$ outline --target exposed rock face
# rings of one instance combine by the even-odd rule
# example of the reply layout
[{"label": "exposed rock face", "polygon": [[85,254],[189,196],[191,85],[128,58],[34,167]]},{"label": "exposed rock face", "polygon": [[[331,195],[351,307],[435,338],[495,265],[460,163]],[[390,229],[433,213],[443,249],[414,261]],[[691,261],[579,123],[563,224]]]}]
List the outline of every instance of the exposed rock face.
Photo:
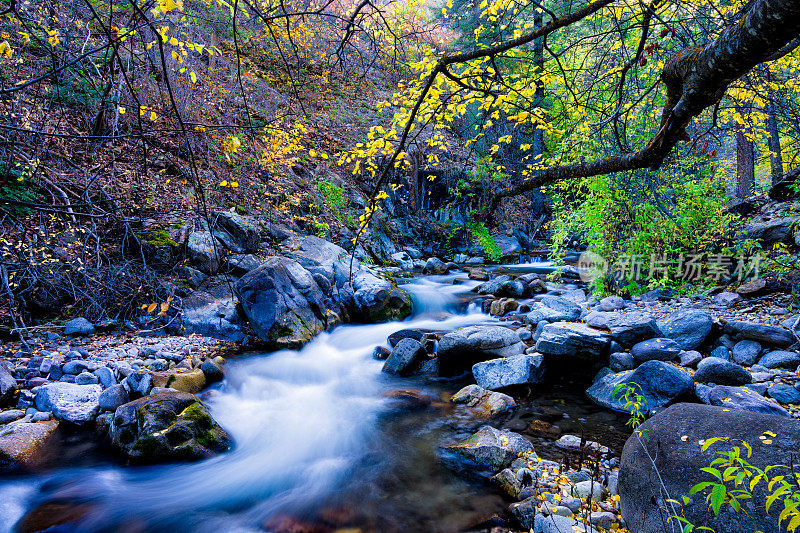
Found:
[{"label": "exposed rock face", "polygon": [[547,355],[565,357],[597,358],[606,353],[611,339],[608,334],[581,323],[565,322],[556,322],[544,326],[537,340],[535,348],[537,352]]},{"label": "exposed rock face", "polygon": [[3,426],[4,431],[0,435],[0,471],[12,471],[21,470],[38,465],[45,460],[44,451],[55,439],[59,425],[59,421],[29,422],[22,421],[13,425],[13,427]]},{"label": "exposed rock face", "polygon": [[210,232],[206,231],[192,232],[189,236],[187,243],[187,254],[189,258],[197,267],[202,272],[208,275],[215,275],[219,269],[220,260],[216,246]]},{"label": "exposed rock face", "polygon": [[522,353],[525,346],[515,332],[507,328],[499,326],[471,326],[445,334],[439,342],[438,355],[441,374],[447,375],[454,374],[469,369],[475,363],[498,357],[506,357]]},{"label": "exposed rock face", "polygon": [[705,311],[693,309],[684,309],[672,313],[665,319],[657,322],[657,325],[665,337],[675,340],[682,349],[687,350],[695,350],[701,346],[712,329],[713,321],[711,314]]},{"label": "exposed rock face", "polygon": [[[800,445],[800,421],[767,415],[696,404],[679,404],[670,407],[644,423],[641,429],[646,432],[647,438],[640,438],[635,434],[628,439],[623,451],[619,476],[622,515],[630,530],[645,533],[664,533],[662,517],[674,514],[665,501],[670,498],[680,500],[695,484],[714,479],[701,469],[709,466],[715,457],[714,452],[726,449],[726,442],[715,443],[703,453],[699,443],[713,437],[734,436],[752,445],[753,455],[747,460],[762,469],[769,465],[786,464],[786,458],[795,453]],[[694,496],[685,508],[686,518],[696,526],[709,527],[716,531],[761,531],[778,533],[777,514],[767,515],[764,510],[764,483],[756,486],[754,501],[756,509],[747,513],[731,513],[725,505],[717,518],[711,513],[705,500],[705,494]],[[776,434],[769,445],[762,444],[761,439],[768,430]],[[661,479],[667,494],[662,492]]]},{"label": "exposed rock face", "polygon": [[710,405],[723,407],[728,409],[746,411],[765,414],[782,417],[791,417],[790,413],[777,404],[769,401],[759,394],[747,387],[738,387],[721,385],[717,385],[710,390],[708,397],[708,402]]},{"label": "exposed rock face", "polygon": [[216,213],[214,222],[231,236],[238,246],[247,252],[258,252],[260,240],[260,229],[257,223],[250,219],[229,211],[224,211]]},{"label": "exposed rock face", "polygon": [[338,322],[338,316],[329,310],[325,303],[325,297],[311,274],[294,261],[279,257],[268,257],[262,266],[242,277],[234,287],[250,325],[259,338],[272,349],[299,348],[315,335]]},{"label": "exposed rock face", "polygon": [[595,402],[604,407],[625,413],[630,411],[624,407],[625,401],[619,393],[614,399],[614,392],[618,385],[629,384],[634,387],[636,392],[642,396],[645,403],[642,407],[643,411],[653,413],[682,398],[691,396],[694,391],[694,382],[691,374],[685,370],[660,361],[652,360],[644,363],[634,370],[608,374],[599,378],[587,391],[587,395]]},{"label": "exposed rock face", "polygon": [[182,321],[185,333],[189,334],[193,333],[238,343],[243,341],[247,336],[245,332],[246,323],[239,313],[233,297],[226,283],[208,291],[196,291],[183,299],[183,310]]},{"label": "exposed rock face", "polygon": [[531,459],[537,457],[532,443],[519,434],[508,431],[501,431],[489,426],[483,426],[479,431],[461,442],[443,448],[482,466],[490,467],[494,470],[501,470],[509,465],[524,453],[528,454]]},{"label": "exposed rock face", "polygon": [[472,372],[478,385],[486,389],[498,389],[509,386],[539,383],[544,375],[544,357],[540,354],[531,355],[523,354],[513,356],[493,359],[473,365]]},{"label": "exposed rock face", "polygon": [[133,461],[147,463],[180,460],[200,460],[228,450],[232,447],[232,438],[211,417],[208,410],[194,395],[185,393],[159,393],[139,399],[121,406],[115,411],[109,431],[109,436],[113,445]]},{"label": "exposed rock face", "polygon": [[505,394],[484,389],[478,385],[472,384],[463,388],[451,397],[451,402],[456,403],[465,404],[474,409],[480,418],[489,418],[517,406],[513,398]]},{"label": "exposed rock face", "polygon": [[41,411],[52,411],[55,418],[76,424],[85,424],[94,420],[99,411],[99,397],[102,391],[102,385],[80,385],[63,382],[56,382],[43,385],[39,388],[35,398],[36,408]]},{"label": "exposed rock face", "polygon": [[796,339],[790,332],[782,327],[774,326],[741,321],[732,321],[725,325],[724,332],[738,340],[752,340],[780,347],[787,347],[794,343]]}]

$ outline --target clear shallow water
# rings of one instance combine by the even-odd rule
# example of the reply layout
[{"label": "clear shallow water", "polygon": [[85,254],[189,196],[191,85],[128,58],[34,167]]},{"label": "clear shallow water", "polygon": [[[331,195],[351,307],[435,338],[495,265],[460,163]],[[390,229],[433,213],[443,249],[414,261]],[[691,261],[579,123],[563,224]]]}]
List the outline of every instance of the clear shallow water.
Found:
[{"label": "clear shallow water", "polygon": [[[370,357],[375,345],[385,344],[389,334],[403,328],[452,329],[492,320],[466,301],[475,282],[453,285],[454,275],[420,277],[403,286],[414,296],[415,312],[413,319],[388,324],[343,326],[317,337],[301,350],[253,355],[227,363],[225,382],[209,399],[213,415],[233,436],[237,446],[233,451],[199,463],[145,467],[120,467],[100,458],[95,466],[68,467],[77,462],[66,460],[64,467],[39,476],[0,481],[0,532],[11,531],[19,516],[43,502],[65,502],[68,508],[80,510],[80,519],[63,531],[170,531],[181,532],[322,531],[353,527],[366,531],[457,531],[472,529],[507,505],[481,479],[461,479],[441,464],[437,455],[438,444],[464,435],[481,424],[460,407],[451,406],[445,399],[464,383],[452,382],[431,383],[423,378],[394,378],[380,373],[383,363]],[[416,388],[432,403],[424,410],[400,409],[386,394],[399,388]],[[511,422],[523,427],[538,412],[519,411]]]}]

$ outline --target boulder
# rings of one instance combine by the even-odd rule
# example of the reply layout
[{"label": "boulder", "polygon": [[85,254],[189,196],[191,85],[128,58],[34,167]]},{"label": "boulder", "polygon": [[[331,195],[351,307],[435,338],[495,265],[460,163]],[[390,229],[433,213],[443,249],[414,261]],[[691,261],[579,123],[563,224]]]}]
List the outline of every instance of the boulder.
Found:
[{"label": "boulder", "polygon": [[728,291],[724,291],[712,297],[712,302],[717,305],[725,307],[729,307],[734,305],[740,302],[742,298],[739,294]]},{"label": "boulder", "polygon": [[207,384],[213,384],[222,381],[225,375],[222,366],[213,360],[211,359],[207,359],[201,364],[200,369],[204,376]]},{"label": "boulder", "polygon": [[167,392],[151,395],[120,406],[115,411],[109,430],[109,435],[112,445],[134,462],[147,463],[180,460],[200,460],[228,450],[232,447],[232,440],[229,434],[214,421],[205,405],[192,394]]},{"label": "boulder", "polygon": [[[783,464],[800,446],[800,421],[763,414],[744,412],[697,404],[677,404],[663,411],[643,424],[640,429],[648,436],[643,439],[635,432],[625,444],[620,462],[619,485],[622,516],[629,530],[641,533],[664,533],[664,517],[673,516],[674,507],[666,500],[671,499],[680,501],[695,484],[715,479],[708,473],[703,471],[717,457],[716,452],[728,449],[727,442],[718,442],[701,452],[701,443],[713,437],[734,436],[747,442],[754,450],[749,462],[762,469],[769,465]],[[708,490],[691,498],[689,504],[682,508],[686,518],[697,527],[709,527],[718,532],[751,531],[778,532],[777,510],[768,516],[764,510],[764,483],[758,483],[755,493],[755,511],[733,513],[724,505],[718,517],[713,515],[705,498]],[[776,435],[769,444],[762,444],[766,431]]]},{"label": "boulder", "polygon": [[18,388],[17,381],[0,361],[0,407],[2,407],[15,404]]},{"label": "boulder", "polygon": [[89,336],[95,334],[95,327],[86,319],[82,317],[76,318],[66,322],[63,332],[64,336]]},{"label": "boulder", "polygon": [[505,394],[488,390],[473,384],[463,388],[451,397],[451,402],[461,404],[465,404],[475,410],[480,418],[486,419],[507,411],[517,405],[512,397]]},{"label": "boulder", "polygon": [[684,309],[671,313],[666,319],[657,321],[657,325],[664,337],[672,339],[677,342],[680,347],[685,350],[696,350],[702,345],[711,331],[713,324],[713,319],[710,313],[701,310],[693,309]]},{"label": "boulder", "polygon": [[218,272],[220,265],[220,261],[219,252],[210,232],[206,231],[195,231],[190,234],[187,243],[187,256],[197,267],[202,272],[208,275],[213,275]]},{"label": "boulder", "polygon": [[628,384],[634,387],[636,393],[641,395],[643,399],[642,411],[651,414],[683,398],[692,396],[694,392],[694,385],[692,375],[687,371],[661,361],[652,360],[644,363],[634,370],[607,374],[601,377],[587,390],[587,394],[592,401],[604,407],[624,413],[631,412],[625,406],[625,401],[619,391],[614,399],[615,390],[621,385]]},{"label": "boulder", "polygon": [[682,346],[677,342],[669,338],[654,338],[636,344],[631,348],[631,353],[635,361],[639,363],[651,360],[668,361],[672,361],[676,359],[682,350]]},{"label": "boulder", "polygon": [[229,268],[230,272],[236,275],[243,275],[252,270],[254,270],[263,264],[261,257],[251,254],[240,254],[229,256],[226,261]]},{"label": "boulder", "polygon": [[745,228],[744,232],[748,238],[761,241],[762,245],[768,248],[777,243],[783,242],[790,243],[792,239],[792,227],[797,221],[791,218],[777,218],[763,222],[754,222]]},{"label": "boulder", "polygon": [[493,235],[492,236],[503,257],[522,251],[522,247],[518,239],[515,236],[502,233]]},{"label": "boulder", "polygon": [[544,357],[540,354],[529,355],[525,354],[521,354],[502,358],[493,359],[478,363],[472,366],[472,373],[478,385],[483,388],[494,390],[509,386],[539,383],[544,375]]},{"label": "boulder", "polygon": [[502,431],[490,426],[483,426],[477,433],[458,443],[443,448],[482,466],[488,467],[496,471],[502,470],[523,454],[527,454],[530,459],[535,459],[537,456],[532,443],[519,434],[508,431]]},{"label": "boulder", "polygon": [[516,332],[508,328],[497,326],[471,326],[445,334],[439,342],[438,353],[440,372],[444,375],[451,375],[469,369],[475,363],[499,357],[506,357],[522,353],[525,347]]},{"label": "boulder", "polygon": [[708,404],[718,406],[734,410],[739,410],[785,417],[791,417],[790,413],[775,403],[769,401],[756,392],[746,387],[738,387],[721,385],[717,385],[710,390],[708,397]]},{"label": "boulder", "polygon": [[329,311],[322,292],[311,274],[296,262],[282,257],[268,257],[262,266],[248,273],[235,284],[234,288],[251,327],[265,345],[272,349],[299,348],[320,332],[337,323],[338,315]]},{"label": "boulder", "polygon": [[120,406],[130,401],[130,397],[128,391],[120,384],[116,384],[107,388],[99,395],[98,399],[99,409],[102,411],[115,411]]},{"label": "boulder", "polygon": [[694,380],[703,383],[712,383],[722,385],[743,385],[751,382],[753,377],[742,367],[735,363],[715,357],[708,357],[698,363],[697,370],[694,375]]},{"label": "boulder", "polygon": [[634,312],[621,314],[598,312],[594,312],[586,316],[586,321],[590,326],[609,330],[612,338],[622,346],[628,348],[641,341],[656,337],[664,337],[652,316],[646,313]]},{"label": "boulder", "polygon": [[99,397],[103,389],[100,385],[80,385],[64,382],[44,384],[38,390],[35,397],[36,408],[41,411],[51,411],[56,419],[76,424],[85,424],[94,420],[99,411]]},{"label": "boulder", "polygon": [[200,368],[186,372],[172,372],[167,381],[166,386],[181,392],[192,393],[197,393],[206,388],[207,384],[205,373]]},{"label": "boulder", "polygon": [[767,282],[764,278],[760,278],[740,285],[735,291],[740,295],[744,297],[751,297],[756,296],[766,291],[767,287]]},{"label": "boulder", "polygon": [[423,345],[418,341],[411,338],[403,338],[393,348],[383,367],[383,372],[405,376],[409,375],[415,372],[427,357],[427,353]]},{"label": "boulder", "polygon": [[432,274],[437,275],[446,274],[448,271],[447,267],[445,263],[436,257],[432,257],[427,260],[423,269],[423,273],[428,274]]},{"label": "boulder", "polygon": [[755,363],[761,351],[762,347],[757,341],[747,340],[736,342],[732,350],[732,360],[737,364],[749,367]]},{"label": "boulder", "polygon": [[573,301],[567,298],[558,296],[546,296],[540,300],[541,305],[551,309],[563,317],[558,320],[572,321],[577,320],[583,312],[583,308]]},{"label": "boulder", "polygon": [[724,328],[724,332],[737,340],[754,340],[766,344],[774,345],[780,347],[788,347],[796,341],[794,337],[789,331],[782,327],[741,321],[731,321],[726,324]]},{"label": "boulder", "polygon": [[258,252],[259,248],[261,230],[256,222],[231,211],[223,211],[215,214],[214,223],[230,235],[237,245],[245,251],[253,253]]},{"label": "boulder", "polygon": [[690,350],[688,351],[682,351],[679,355],[679,365],[686,368],[691,367],[695,367],[703,358],[702,354],[701,354],[695,350]]},{"label": "boulder", "polygon": [[547,356],[588,358],[595,359],[607,352],[611,338],[608,334],[581,323],[565,322],[557,322],[544,326],[537,340],[535,350]]},{"label": "boulder", "polygon": [[39,465],[47,459],[45,452],[48,447],[56,443],[59,422],[54,420],[41,422],[18,422],[12,428],[4,426],[4,430],[0,435],[0,472],[25,470]]},{"label": "boulder", "polygon": [[610,296],[601,299],[599,303],[601,309],[607,312],[624,309],[625,305],[625,301],[621,297],[617,296]]},{"label": "boulder", "polygon": [[505,283],[511,280],[511,277],[507,275],[501,275],[476,287],[474,291],[480,294],[495,294],[499,291],[501,286]]},{"label": "boulder", "polygon": [[800,364],[800,353],[796,352],[782,351],[771,351],[760,358],[758,364],[766,368],[771,369],[778,368],[795,370]]},{"label": "boulder", "polygon": [[767,395],[780,403],[788,405],[800,404],[800,391],[785,383],[781,383],[779,384],[774,384],[767,389]]}]

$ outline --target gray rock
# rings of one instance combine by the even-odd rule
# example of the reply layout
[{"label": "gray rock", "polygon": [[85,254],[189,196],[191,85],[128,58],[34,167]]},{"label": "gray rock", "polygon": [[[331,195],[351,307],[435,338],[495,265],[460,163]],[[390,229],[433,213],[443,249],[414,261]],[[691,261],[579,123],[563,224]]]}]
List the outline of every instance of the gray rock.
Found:
[{"label": "gray rock", "polygon": [[526,345],[521,342],[518,335],[511,329],[499,326],[471,326],[445,334],[439,342],[438,351],[440,370],[444,375],[451,375],[469,369],[475,363],[499,357],[506,357],[522,353]]},{"label": "gray rock", "polygon": [[207,291],[197,291],[183,299],[183,310],[182,317],[183,333],[190,334],[194,333],[236,343],[242,342],[247,336],[244,331],[245,321],[238,311],[237,304],[226,283],[224,286],[211,288]]},{"label": "gray rock", "polygon": [[495,293],[496,296],[501,297],[522,298],[525,294],[526,290],[525,286],[520,280],[509,280],[500,284],[499,288]]},{"label": "gray rock", "polygon": [[507,256],[522,251],[522,247],[516,236],[511,236],[503,233],[492,235],[495,242],[499,248],[503,256]]},{"label": "gray rock", "polygon": [[105,389],[100,395],[98,399],[99,407],[101,411],[115,411],[120,406],[130,401],[130,396],[123,386],[119,384],[114,384]]},{"label": "gray rock", "polygon": [[13,421],[17,420],[21,418],[25,415],[25,412],[19,409],[11,409],[0,412],[0,424],[6,424]]},{"label": "gray rock", "polygon": [[668,338],[655,338],[638,343],[632,347],[631,352],[635,361],[640,363],[651,360],[672,361],[676,359],[680,353],[682,348],[677,341]]},{"label": "gray rock", "polygon": [[675,340],[684,350],[694,350],[700,347],[706,339],[712,328],[713,320],[711,314],[705,311],[694,309],[684,309],[672,313],[666,319],[657,321],[657,325],[665,337]]},{"label": "gray rock", "polygon": [[561,516],[554,514],[547,515],[541,514],[537,514],[534,519],[533,528],[534,533],[595,533],[596,529],[590,526],[584,526],[583,521],[572,517]]},{"label": "gray rock", "polygon": [[615,523],[618,523],[617,517],[614,513],[603,511],[598,511],[590,513],[589,517],[589,523],[606,531],[611,531]]},{"label": "gray rock", "polygon": [[635,384],[636,392],[642,396],[645,404],[641,408],[644,412],[653,413],[682,398],[689,397],[694,393],[694,384],[692,376],[689,372],[671,365],[664,362],[652,360],[644,363],[635,370],[608,374],[597,379],[587,391],[589,398],[599,405],[619,412],[630,413],[625,407],[625,401],[619,393],[614,399],[614,392],[617,386],[624,384]]},{"label": "gray rock", "polygon": [[208,231],[197,231],[191,233],[187,241],[187,254],[189,258],[197,267],[202,272],[208,275],[213,275],[218,272],[220,265],[220,260],[218,248],[211,235]]},{"label": "gray rock", "polygon": [[21,421],[15,423],[13,430],[0,434],[0,470],[22,471],[38,467],[43,463],[47,463],[50,458],[48,452],[51,444],[57,439],[58,421],[40,422],[36,423]]},{"label": "gray rock", "polygon": [[214,223],[230,235],[240,248],[248,252],[258,252],[259,248],[261,229],[255,221],[230,211],[223,211],[215,214]]},{"label": "gray rock", "polygon": [[176,269],[176,273],[182,278],[184,279],[189,286],[196,289],[198,287],[208,278],[208,275],[198,270],[185,265],[179,265]]},{"label": "gray rock", "polygon": [[800,404],[800,392],[790,385],[783,383],[770,386],[767,390],[767,395],[770,397],[783,404]]},{"label": "gray rock", "polygon": [[622,352],[615,352],[610,355],[609,360],[609,366],[613,372],[621,372],[627,370],[631,370],[635,368],[636,364],[633,357],[630,353]]},{"label": "gray rock", "polygon": [[790,413],[775,403],[770,402],[756,392],[751,390],[746,387],[738,387],[719,385],[711,389],[708,398],[709,404],[727,408],[734,410],[741,410],[777,416],[791,417]]},{"label": "gray rock", "polygon": [[17,381],[0,361],[0,406],[4,406],[13,404],[16,398],[18,389]]},{"label": "gray rock", "polygon": [[63,334],[67,336],[87,336],[95,334],[95,328],[89,321],[82,317],[78,317],[65,323]]},{"label": "gray rock", "polygon": [[519,434],[509,431],[502,431],[490,426],[483,426],[479,431],[461,442],[445,447],[445,449],[455,454],[470,460],[482,466],[486,466],[498,471],[508,466],[516,459],[526,452],[531,460],[537,457],[532,443]]},{"label": "gray rock", "polygon": [[593,501],[602,501],[606,491],[605,487],[599,482],[592,480],[587,480],[585,481],[581,481],[577,483],[571,488],[571,495],[585,501],[590,498]]},{"label": "gray rock", "polygon": [[748,238],[761,241],[762,245],[769,247],[774,244],[780,242],[791,243],[792,239],[792,231],[793,225],[797,222],[794,218],[777,218],[764,222],[753,222],[745,228],[744,232]]},{"label": "gray rock", "polygon": [[122,382],[122,384],[132,397],[146,396],[152,387],[152,375],[146,372],[134,371],[129,374]]},{"label": "gray rock", "polygon": [[116,384],[116,379],[113,370],[107,367],[103,366],[94,370],[94,374],[97,376],[100,383],[104,388],[110,387],[111,385]]},{"label": "gray rock", "polygon": [[765,368],[772,369],[780,368],[785,369],[796,369],[799,364],[800,366],[800,353],[796,352],[780,351],[774,351],[766,354],[758,361],[758,364]]},{"label": "gray rock", "polygon": [[222,367],[212,359],[207,359],[201,364],[200,368],[205,376],[207,384],[211,384],[219,382],[224,379],[224,371]]},{"label": "gray rock", "polygon": [[444,262],[439,259],[435,257],[432,257],[427,260],[423,269],[423,273],[427,274],[431,274],[438,275],[447,273],[447,267]]},{"label": "gray rock", "polygon": [[[634,433],[624,446],[620,463],[619,480],[621,512],[629,530],[641,533],[664,533],[663,516],[673,515],[673,506],[666,502],[664,495],[686,495],[693,486],[701,482],[712,481],[713,477],[702,469],[708,467],[717,452],[727,449],[729,442],[718,442],[702,453],[698,443],[714,437],[733,436],[751,444],[754,453],[746,460],[762,469],[769,465],[782,464],[800,447],[800,421],[754,413],[749,413],[696,404],[678,404],[667,409],[644,423],[640,429],[647,435],[646,439]],[[688,505],[678,508],[695,527],[704,526],[719,532],[751,531],[778,532],[776,514],[760,512],[732,512],[724,505],[718,517],[711,513],[705,498],[707,491],[691,498]],[[764,482],[756,487],[753,502],[765,502]],[[765,430],[777,433],[770,445],[759,445]]]},{"label": "gray rock", "polygon": [[725,324],[724,332],[739,340],[753,340],[761,342],[763,344],[769,344],[781,347],[787,347],[794,343],[796,339],[789,331],[782,327],[754,323],[741,321],[732,321]]},{"label": "gray rock", "polygon": [[583,309],[576,303],[568,298],[556,296],[545,296],[540,300],[540,304],[555,311],[564,317],[562,320],[572,321],[573,320],[577,320],[583,312]]},{"label": "gray rock", "polygon": [[62,367],[63,374],[77,375],[83,372],[91,371],[92,365],[86,361],[78,360],[67,361]]},{"label": "gray rock", "polygon": [[701,354],[695,350],[690,350],[688,351],[682,351],[679,355],[679,362],[680,366],[688,368],[689,367],[695,367],[703,358]]},{"label": "gray rock", "polygon": [[477,410],[481,418],[488,418],[507,411],[517,405],[513,398],[505,394],[484,389],[477,385],[472,384],[463,388],[451,397],[451,402],[461,404],[465,404]]},{"label": "gray rock", "polygon": [[84,424],[94,420],[99,410],[99,397],[103,388],[99,385],[79,385],[70,383],[58,382],[44,385],[39,388],[35,397],[36,408],[41,411],[51,411],[57,419],[77,424]]},{"label": "gray rock", "polygon": [[544,326],[537,340],[535,347],[536,351],[546,355],[575,357],[595,359],[607,352],[611,339],[608,334],[581,323],[563,322],[557,322]]},{"label": "gray rock", "polygon": [[495,294],[499,291],[502,284],[506,282],[511,280],[510,276],[506,275],[501,275],[476,287],[476,292],[480,294]]},{"label": "gray rock", "polygon": [[618,315],[613,313],[594,313],[594,319],[592,323],[589,322],[589,317],[587,315],[587,323],[596,327],[600,327],[609,330],[613,339],[626,348],[630,348],[635,344],[644,340],[657,337],[663,337],[663,335],[658,327],[656,322],[651,315],[639,312],[631,312]]},{"label": "gray rock", "polygon": [[617,310],[624,309],[625,305],[625,301],[621,297],[615,296],[610,296],[601,299],[599,303],[602,310],[608,312]]},{"label": "gray rock", "polygon": [[725,346],[716,346],[710,353],[710,357],[715,358],[726,360],[731,360],[731,353],[729,349]]},{"label": "gray rock", "polygon": [[482,388],[494,390],[509,386],[527,384],[535,384],[540,382],[544,374],[544,363],[542,354],[531,355],[521,354],[509,357],[493,359],[473,365],[472,372],[477,384]]},{"label": "gray rock", "polygon": [[75,383],[79,385],[88,385],[100,383],[98,377],[92,373],[88,372],[83,372],[78,374],[75,379]]},{"label": "gray rock", "polygon": [[243,275],[261,266],[262,262],[261,258],[252,254],[242,254],[240,255],[233,255],[227,258],[227,264],[233,274]]},{"label": "gray rock", "polygon": [[732,350],[732,360],[736,363],[747,367],[751,366],[755,363],[762,348],[760,344],[756,341],[748,340],[744,340],[736,343]]},{"label": "gray rock", "polygon": [[751,382],[752,378],[749,372],[737,364],[726,360],[714,357],[709,357],[702,360],[698,365],[697,370],[694,375],[694,380],[698,382],[707,383],[712,383],[720,385],[743,385]]},{"label": "gray rock", "polygon": [[423,361],[427,358],[427,353],[423,345],[418,341],[411,338],[402,338],[392,350],[384,365],[382,370],[387,373],[406,376],[415,372]]},{"label": "gray rock", "polygon": [[726,307],[729,307],[738,303],[743,299],[739,294],[732,292],[727,291],[723,291],[712,298],[713,303],[719,305]]}]

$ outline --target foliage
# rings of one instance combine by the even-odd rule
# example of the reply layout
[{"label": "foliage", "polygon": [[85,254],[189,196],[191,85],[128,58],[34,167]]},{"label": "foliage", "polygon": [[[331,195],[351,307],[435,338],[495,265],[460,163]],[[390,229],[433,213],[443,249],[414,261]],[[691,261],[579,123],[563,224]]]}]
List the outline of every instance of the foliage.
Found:
[{"label": "foliage", "polygon": [[488,258],[492,261],[497,261],[502,258],[502,252],[484,224],[480,222],[473,221],[469,223],[467,227],[474,238],[480,244]]},{"label": "foliage", "polygon": [[[764,509],[768,514],[776,503],[782,504],[782,508],[777,517],[777,524],[781,527],[785,525],[788,532],[795,532],[800,526],[800,472],[796,472],[794,463],[770,465],[762,469],[750,463],[753,451],[752,446],[743,440],[733,437],[715,437],[702,441],[701,451],[705,453],[714,443],[726,443],[727,447],[714,453],[715,458],[702,471],[710,475],[714,480],[697,483],[690,490],[688,496],[684,496],[684,505],[688,503],[689,497],[698,494],[705,494],[705,500],[712,512],[717,517],[724,507],[735,513],[748,513],[746,502],[761,506],[760,502],[754,502],[755,491],[760,485],[765,491]],[[714,531],[705,526],[697,527],[682,516],[673,516],[671,519],[682,523],[684,533],[701,530]],[[771,431],[765,431],[760,437],[760,445],[769,446],[777,435]]]},{"label": "foliage", "polygon": [[646,413],[648,408],[646,399],[640,394],[641,386],[637,383],[631,382],[629,383],[625,382],[616,386],[612,394],[612,399],[619,401],[620,403],[624,402],[623,407],[630,412],[630,417],[625,424],[631,428],[640,435],[644,435],[646,438],[646,433],[640,428],[646,417]]},{"label": "foliage", "polygon": [[32,208],[16,203],[34,203],[38,196],[35,184],[26,170],[21,170],[6,163],[0,163],[0,211],[4,211],[17,216],[29,214],[32,210]]},{"label": "foliage", "polygon": [[349,226],[354,225],[354,221],[351,215],[347,210],[349,203],[347,192],[344,188],[336,185],[328,181],[324,180],[317,184],[318,191],[322,194],[325,203],[336,218],[341,222]]}]

